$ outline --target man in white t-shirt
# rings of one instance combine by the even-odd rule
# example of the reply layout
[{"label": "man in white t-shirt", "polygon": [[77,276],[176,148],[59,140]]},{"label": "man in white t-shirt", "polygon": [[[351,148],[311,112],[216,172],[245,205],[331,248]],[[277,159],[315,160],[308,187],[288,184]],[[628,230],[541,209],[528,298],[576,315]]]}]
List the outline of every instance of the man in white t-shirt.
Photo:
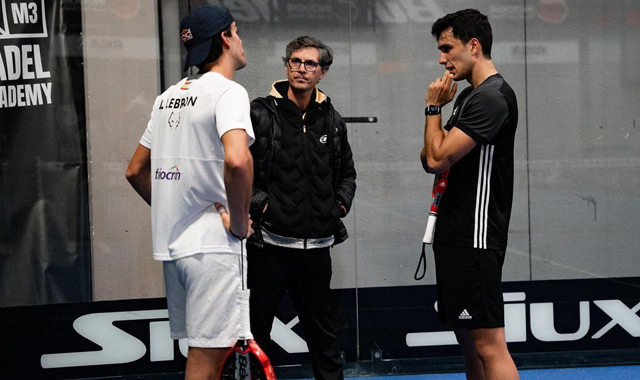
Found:
[{"label": "man in white t-shirt", "polygon": [[231,12],[221,7],[206,5],[195,9],[181,21],[181,34],[187,53],[184,71],[193,65],[199,68],[198,74],[183,79],[156,98],[148,125],[127,168],[127,179],[142,198],[151,205],[153,250],[153,257],[163,263],[172,339],[186,338],[189,348],[185,376],[188,380],[213,378],[218,375],[226,353],[238,338],[240,330],[239,311],[236,300],[241,284],[240,266],[244,264],[244,238],[251,234],[249,215],[253,166],[249,147],[254,138],[249,112],[249,99],[246,90],[233,80],[235,72],[246,65],[246,57]]}]

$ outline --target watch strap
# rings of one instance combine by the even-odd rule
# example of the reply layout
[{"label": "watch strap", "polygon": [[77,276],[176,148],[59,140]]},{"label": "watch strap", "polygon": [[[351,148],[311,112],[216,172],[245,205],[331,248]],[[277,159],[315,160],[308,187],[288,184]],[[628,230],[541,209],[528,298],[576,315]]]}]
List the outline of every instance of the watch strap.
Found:
[{"label": "watch strap", "polygon": [[437,115],[441,114],[441,107],[433,105],[427,105],[429,106],[425,107],[425,115],[428,116],[433,115]]}]

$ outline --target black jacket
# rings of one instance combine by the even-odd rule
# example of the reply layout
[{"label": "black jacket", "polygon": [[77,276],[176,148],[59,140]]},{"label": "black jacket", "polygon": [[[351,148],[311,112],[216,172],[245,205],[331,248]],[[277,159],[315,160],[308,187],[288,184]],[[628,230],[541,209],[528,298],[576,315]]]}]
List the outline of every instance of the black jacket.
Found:
[{"label": "black jacket", "polygon": [[[256,139],[251,147],[254,163],[254,179],[251,208],[254,233],[249,239],[249,244],[262,246],[263,241],[260,226],[263,222],[270,231],[285,236],[310,238],[323,236],[305,235],[303,226],[311,226],[305,231],[314,233],[328,226],[333,229],[334,245],[343,242],[348,236],[346,229],[340,218],[346,215],[341,212],[340,204],[349,212],[356,189],[356,173],[347,134],[346,125],[327,97],[316,89],[316,98],[312,103],[303,122],[301,117],[293,117],[289,99],[283,99],[281,93],[286,94],[288,82],[275,82],[270,96],[255,99],[251,105],[251,117]],[[309,125],[309,132],[320,133],[332,144],[311,146],[304,151],[314,157],[301,156],[300,140],[284,141],[295,138],[296,123]],[[267,219],[273,219],[289,226],[269,226],[270,220],[263,220],[262,210],[268,201]],[[270,195],[282,198],[284,194],[290,207],[278,207],[278,202],[269,202]],[[304,191],[303,183],[314,184],[309,191]],[[300,166],[303,159],[309,166],[305,172]],[[323,192],[322,186],[331,186]],[[304,178],[299,178],[302,171]],[[313,211],[319,209],[320,213]]]}]

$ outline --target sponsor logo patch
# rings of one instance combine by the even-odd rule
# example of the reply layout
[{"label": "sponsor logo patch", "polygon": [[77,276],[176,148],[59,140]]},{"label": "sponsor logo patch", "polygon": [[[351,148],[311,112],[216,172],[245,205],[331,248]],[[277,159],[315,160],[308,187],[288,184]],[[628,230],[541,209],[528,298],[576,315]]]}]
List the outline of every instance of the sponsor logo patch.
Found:
[{"label": "sponsor logo patch", "polygon": [[458,319],[463,320],[468,320],[472,319],[472,317],[468,312],[466,309],[464,309],[459,316]]},{"label": "sponsor logo patch", "polygon": [[168,122],[169,125],[171,129],[176,128],[179,126],[180,121],[180,117],[179,113],[176,113],[172,112],[169,117]]},{"label": "sponsor logo patch", "polygon": [[158,168],[155,173],[155,178],[156,180],[179,181],[181,178],[182,173],[179,170],[177,166],[175,166],[166,171],[165,172],[162,168]]},{"label": "sponsor logo patch", "polygon": [[186,28],[181,31],[181,38],[183,43],[184,43],[193,39],[193,36],[191,32],[190,28]]}]

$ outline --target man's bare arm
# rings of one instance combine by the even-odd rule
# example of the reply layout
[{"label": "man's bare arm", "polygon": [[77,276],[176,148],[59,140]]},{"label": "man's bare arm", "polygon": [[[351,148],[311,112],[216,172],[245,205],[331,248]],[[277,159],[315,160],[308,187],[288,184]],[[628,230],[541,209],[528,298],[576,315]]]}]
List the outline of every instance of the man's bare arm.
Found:
[{"label": "man's bare arm", "polygon": [[[442,128],[442,116],[439,114],[426,116],[424,131],[424,145],[420,155],[421,160],[424,170],[430,173],[439,173],[449,168],[476,146],[476,142],[458,128],[452,128],[449,132],[445,132]],[[441,107],[453,100],[457,91],[457,83],[453,82],[453,76],[449,71],[445,71],[443,77],[437,79],[429,85],[425,98],[425,105],[433,105]]]},{"label": "man's bare arm", "polygon": [[229,231],[235,236],[241,238],[246,237],[250,231],[249,220],[249,212],[253,179],[253,160],[249,150],[247,133],[241,129],[234,129],[225,133],[222,137],[222,141],[225,153],[224,177],[230,220],[230,224]]},{"label": "man's bare arm", "polygon": [[130,161],[126,171],[126,178],[138,194],[151,206],[151,158],[151,150],[139,144]]},{"label": "man's bare arm", "polygon": [[423,167],[428,173],[440,173],[449,168],[467,154],[476,146],[477,142],[459,129],[455,127],[445,134],[441,127],[433,125],[429,126],[430,122],[428,119],[435,117],[430,115],[425,123],[424,145],[420,156]]}]

